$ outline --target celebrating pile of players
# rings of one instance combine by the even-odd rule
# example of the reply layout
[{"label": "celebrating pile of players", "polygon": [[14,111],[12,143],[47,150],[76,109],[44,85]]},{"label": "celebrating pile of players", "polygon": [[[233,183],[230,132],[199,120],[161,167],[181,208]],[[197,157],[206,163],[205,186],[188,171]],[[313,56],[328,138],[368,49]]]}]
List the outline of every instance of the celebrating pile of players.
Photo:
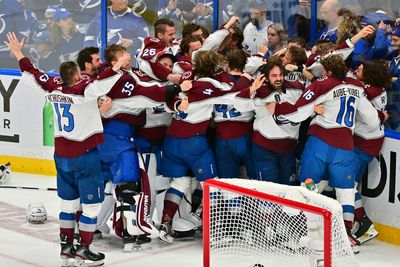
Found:
[{"label": "celebrating pile of players", "polygon": [[[326,193],[336,198],[343,207],[343,219],[354,253],[359,252],[359,245],[379,235],[362,206],[361,196],[356,189],[366,171],[369,162],[379,154],[384,138],[384,125],[387,118],[387,91],[400,89],[400,27],[382,11],[364,14],[362,20],[335,0],[325,0],[321,7],[321,16],[327,25],[310,49],[301,35],[286,39],[283,25],[266,19],[267,5],[262,1],[250,1],[249,23],[245,24],[237,16],[229,16],[221,27],[209,34],[207,28],[212,11],[210,5],[191,2],[165,1],[153,28],[148,29],[140,13],[131,11],[126,0],[112,0],[109,12],[108,44],[102,56],[99,52],[100,24],[98,15],[88,24],[85,35],[77,29],[69,10],[60,6],[49,6],[49,26],[32,37],[36,44],[34,51],[42,55],[33,61],[24,55],[25,38],[18,33],[9,32],[5,39],[8,48],[18,61],[24,76],[46,92],[46,99],[53,105],[55,121],[55,155],[58,195],[61,199],[60,225],[61,255],[65,267],[73,261],[93,266],[103,265],[105,255],[90,248],[94,236],[108,236],[111,215],[113,231],[122,239],[124,251],[137,251],[150,247],[152,238],[159,238],[170,245],[176,239],[193,238],[202,225],[201,214],[202,183],[207,179],[240,177],[291,185],[304,185],[306,178],[312,178],[320,193]],[[55,59],[46,62],[59,65],[59,76],[51,76],[40,69],[57,70],[51,66],[35,67],[43,58],[57,54]],[[118,29],[118,22],[131,24],[130,28]],[[143,1],[136,1],[136,10]],[[300,1],[300,6],[307,5],[307,1]],[[391,113],[396,113],[396,107],[391,107]]]}]

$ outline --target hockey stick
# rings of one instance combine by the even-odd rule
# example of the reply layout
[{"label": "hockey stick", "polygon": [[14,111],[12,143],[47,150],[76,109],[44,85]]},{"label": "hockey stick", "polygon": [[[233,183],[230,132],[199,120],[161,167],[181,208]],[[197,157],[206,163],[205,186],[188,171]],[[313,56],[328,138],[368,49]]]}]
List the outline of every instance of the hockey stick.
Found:
[{"label": "hockey stick", "polygon": [[0,185],[0,188],[18,189],[24,189],[35,190],[52,191],[57,191],[57,188],[53,188],[39,187],[21,186],[2,185]]}]

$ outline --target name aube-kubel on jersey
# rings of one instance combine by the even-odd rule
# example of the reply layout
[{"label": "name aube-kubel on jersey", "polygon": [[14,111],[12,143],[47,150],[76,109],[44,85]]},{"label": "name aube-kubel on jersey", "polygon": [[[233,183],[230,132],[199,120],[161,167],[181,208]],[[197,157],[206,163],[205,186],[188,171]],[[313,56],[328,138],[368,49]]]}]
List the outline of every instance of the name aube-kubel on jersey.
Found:
[{"label": "name aube-kubel on jersey", "polygon": [[356,88],[340,88],[338,89],[333,91],[333,98],[337,98],[345,96],[354,96],[358,98],[360,98],[360,90]]}]

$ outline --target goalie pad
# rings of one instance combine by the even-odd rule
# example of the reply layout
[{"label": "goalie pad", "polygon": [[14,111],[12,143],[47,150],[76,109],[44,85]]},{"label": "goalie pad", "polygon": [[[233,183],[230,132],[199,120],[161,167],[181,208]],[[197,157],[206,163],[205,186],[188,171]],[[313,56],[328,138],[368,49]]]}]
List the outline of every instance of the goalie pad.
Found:
[{"label": "goalie pad", "polygon": [[[130,235],[140,235],[145,234],[152,238],[158,237],[158,231],[149,220],[149,196],[142,192],[138,193],[139,186],[135,184],[126,184],[117,186],[116,190],[118,201],[115,207],[113,226],[117,235],[121,237],[125,228]],[[124,219],[127,223],[124,224]]]}]

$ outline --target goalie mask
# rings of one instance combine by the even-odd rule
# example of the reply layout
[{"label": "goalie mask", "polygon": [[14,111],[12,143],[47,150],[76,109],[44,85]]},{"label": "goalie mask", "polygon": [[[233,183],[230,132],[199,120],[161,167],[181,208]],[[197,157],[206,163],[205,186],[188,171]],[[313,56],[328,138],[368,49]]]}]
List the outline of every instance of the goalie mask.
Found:
[{"label": "goalie mask", "polygon": [[0,167],[0,184],[3,184],[7,182],[11,179],[11,174],[10,163],[5,163],[7,164],[1,164]]},{"label": "goalie mask", "polygon": [[29,223],[38,224],[45,223],[47,220],[47,212],[43,204],[41,203],[30,203],[28,206],[26,213],[26,219]]}]

